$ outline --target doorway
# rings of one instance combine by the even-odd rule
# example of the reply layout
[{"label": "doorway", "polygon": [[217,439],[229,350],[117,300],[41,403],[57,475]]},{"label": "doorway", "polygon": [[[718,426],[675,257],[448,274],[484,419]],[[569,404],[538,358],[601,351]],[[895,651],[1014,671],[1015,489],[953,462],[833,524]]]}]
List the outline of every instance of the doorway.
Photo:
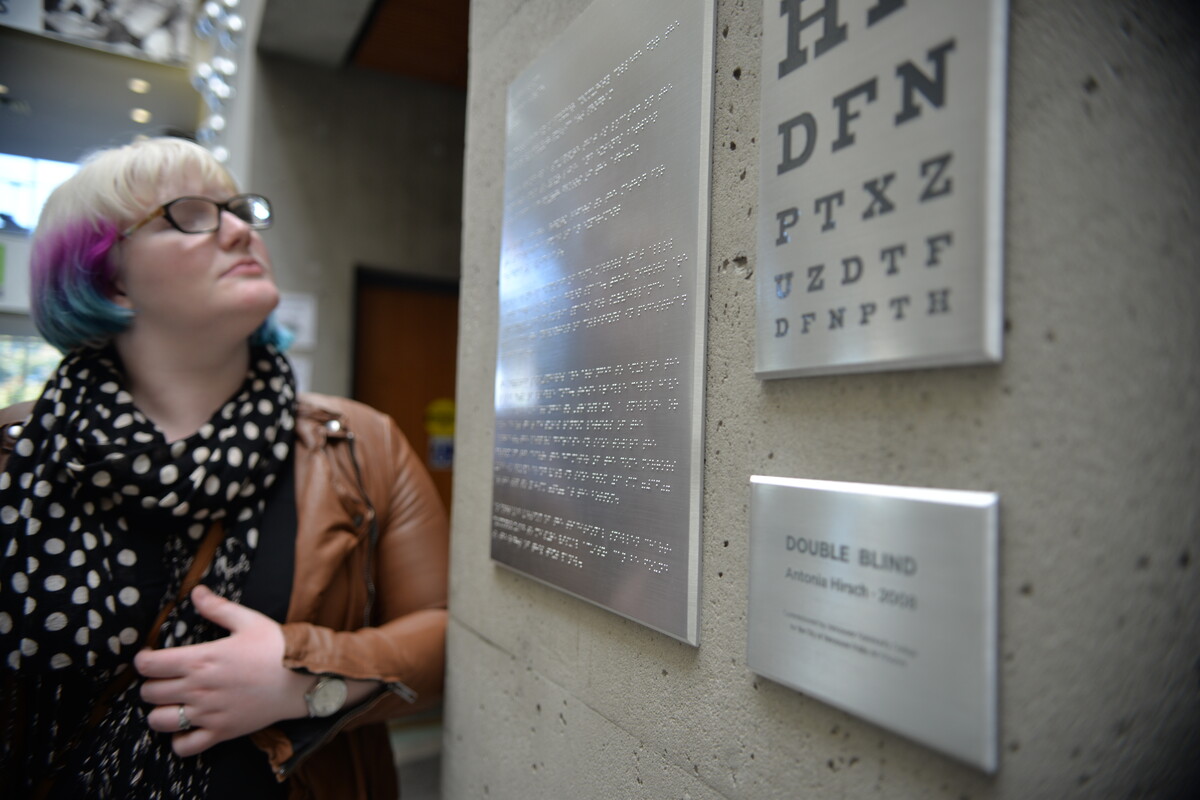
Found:
[{"label": "doorway", "polygon": [[448,511],[451,507],[453,464],[454,408],[458,320],[458,281],[442,281],[408,276],[362,266],[356,270],[355,289],[354,359],[352,385],[353,397],[391,416],[424,462]]}]

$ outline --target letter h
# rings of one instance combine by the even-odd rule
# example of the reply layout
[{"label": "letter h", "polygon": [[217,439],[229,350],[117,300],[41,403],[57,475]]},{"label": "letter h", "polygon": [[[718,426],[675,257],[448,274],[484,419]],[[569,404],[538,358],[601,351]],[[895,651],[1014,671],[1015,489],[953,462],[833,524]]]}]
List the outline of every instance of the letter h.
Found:
[{"label": "letter h", "polygon": [[815,47],[815,56],[819,57],[847,39],[847,25],[838,25],[838,0],[824,0],[823,8],[806,17],[801,17],[800,7],[804,0],[780,0],[780,16],[787,15],[787,56],[778,66],[778,77],[782,78],[807,63],[807,50],[800,45],[800,34],[805,28],[818,22],[824,22],[824,29],[821,38],[817,40]]}]

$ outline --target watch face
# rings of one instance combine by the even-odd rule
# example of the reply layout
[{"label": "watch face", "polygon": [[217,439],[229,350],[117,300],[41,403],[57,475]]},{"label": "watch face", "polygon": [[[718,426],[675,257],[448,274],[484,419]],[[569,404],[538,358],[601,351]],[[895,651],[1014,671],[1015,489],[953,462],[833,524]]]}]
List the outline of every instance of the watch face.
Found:
[{"label": "watch face", "polygon": [[308,703],[310,715],[316,717],[324,717],[334,714],[343,707],[347,694],[347,687],[343,679],[325,676],[318,680],[316,684],[306,696]]}]

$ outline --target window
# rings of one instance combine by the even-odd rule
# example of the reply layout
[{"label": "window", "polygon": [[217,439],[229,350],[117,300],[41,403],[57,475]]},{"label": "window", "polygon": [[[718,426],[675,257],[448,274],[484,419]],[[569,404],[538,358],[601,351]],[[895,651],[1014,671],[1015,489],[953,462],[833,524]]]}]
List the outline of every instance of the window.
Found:
[{"label": "window", "polygon": [[[27,313],[0,313],[0,407],[37,398],[61,359],[61,354],[39,336]],[[34,228],[45,200],[54,189],[78,170],[79,165],[0,153],[0,234],[27,236]],[[5,247],[6,255],[0,257],[0,298],[4,298],[3,289],[18,284],[17,297],[9,296],[5,311],[23,312],[26,301],[19,300],[25,282],[15,279],[16,271],[27,270],[28,242],[9,241]]]},{"label": "window", "polygon": [[39,336],[33,335],[0,333],[0,408],[19,402],[36,399],[41,393],[45,383],[52,375],[62,357],[58,350],[51,346]]},{"label": "window", "polygon": [[78,170],[79,166],[74,164],[0,153],[0,233],[28,233],[34,228],[45,200],[54,189]]}]

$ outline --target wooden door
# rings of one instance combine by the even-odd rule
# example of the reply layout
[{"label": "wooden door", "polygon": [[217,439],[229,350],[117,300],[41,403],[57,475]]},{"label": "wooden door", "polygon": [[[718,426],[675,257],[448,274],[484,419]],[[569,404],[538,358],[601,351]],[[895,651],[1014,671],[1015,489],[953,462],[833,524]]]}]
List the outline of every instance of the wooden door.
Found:
[{"label": "wooden door", "polygon": [[360,268],[356,275],[356,307],[353,382],[353,397],[392,416],[419,455],[423,458],[448,511],[451,506],[453,426],[458,319],[458,285],[411,278],[377,270]]}]

